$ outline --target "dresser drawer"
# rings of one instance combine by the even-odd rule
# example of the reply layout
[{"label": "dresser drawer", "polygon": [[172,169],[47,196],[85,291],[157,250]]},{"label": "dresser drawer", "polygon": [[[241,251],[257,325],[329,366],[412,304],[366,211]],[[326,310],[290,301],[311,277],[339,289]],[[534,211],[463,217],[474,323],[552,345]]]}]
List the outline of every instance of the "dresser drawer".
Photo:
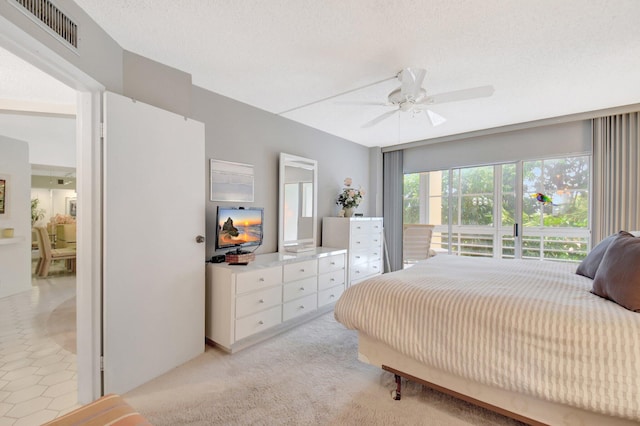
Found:
[{"label": "dresser drawer", "polygon": [[318,292],[318,307],[320,307],[337,301],[344,291],[344,285],[339,285],[341,286],[337,286]]},{"label": "dresser drawer", "polygon": [[318,278],[318,290],[324,290],[337,285],[344,285],[345,281],[345,269],[341,269],[335,271],[320,275]]},{"label": "dresser drawer", "polygon": [[304,297],[300,299],[294,300],[283,304],[283,321],[289,320],[305,313],[315,311],[317,308],[317,294],[315,293]]},{"label": "dresser drawer", "polygon": [[376,260],[378,261],[373,261],[369,263],[369,272],[371,275],[375,275],[383,273],[382,272],[382,261],[380,260]]},{"label": "dresser drawer", "polygon": [[267,287],[280,284],[282,283],[282,267],[278,266],[278,267],[267,268],[240,273],[236,274],[236,293],[240,294]]},{"label": "dresser drawer", "polygon": [[370,245],[371,235],[361,234],[363,235],[354,235],[351,243],[350,250],[353,251],[368,250],[371,244]]},{"label": "dresser drawer", "polygon": [[337,255],[334,255],[318,259],[318,268],[319,274],[321,274],[332,271],[344,268],[345,264],[345,254],[341,254]]},{"label": "dresser drawer", "polygon": [[235,341],[239,340],[272,327],[281,323],[282,310],[281,305],[269,309],[235,321]]},{"label": "dresser drawer", "polygon": [[351,253],[351,267],[367,263],[370,259],[371,255],[371,253],[369,249],[361,249],[355,251]]},{"label": "dresser drawer", "polygon": [[289,264],[284,265],[283,270],[283,281],[286,283],[291,281],[295,281],[317,275],[317,259],[305,261]]},{"label": "dresser drawer", "polygon": [[382,247],[383,239],[382,233],[374,233],[370,235],[369,243],[371,248],[373,249],[378,247]]},{"label": "dresser drawer", "polygon": [[376,220],[372,220],[370,223],[370,228],[371,232],[378,232],[382,233],[383,229],[383,224],[382,220],[378,220],[380,219]]},{"label": "dresser drawer", "polygon": [[350,282],[362,280],[366,278],[371,275],[370,267],[368,263],[363,263],[365,264],[357,265],[351,268],[350,273]]},{"label": "dresser drawer", "polygon": [[382,247],[371,247],[369,253],[368,259],[371,263],[371,261],[381,261],[382,259]]},{"label": "dresser drawer", "polygon": [[282,300],[285,302],[316,292],[317,284],[317,280],[315,276],[289,283],[284,284],[283,289],[283,295]]},{"label": "dresser drawer", "polygon": [[371,231],[372,230],[370,221],[354,221],[351,225],[351,232],[353,237],[360,236],[364,236],[368,235]]},{"label": "dresser drawer", "polygon": [[252,314],[270,307],[276,306],[282,303],[282,286],[276,286],[267,289],[243,295],[236,298],[236,318],[240,318]]}]

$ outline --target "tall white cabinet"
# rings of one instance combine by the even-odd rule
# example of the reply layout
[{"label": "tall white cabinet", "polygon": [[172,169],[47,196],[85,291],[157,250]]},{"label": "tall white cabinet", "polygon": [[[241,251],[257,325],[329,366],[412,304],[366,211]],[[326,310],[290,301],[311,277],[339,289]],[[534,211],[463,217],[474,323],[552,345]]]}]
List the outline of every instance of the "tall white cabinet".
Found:
[{"label": "tall white cabinet", "polygon": [[379,217],[352,217],[348,218],[334,217],[324,217],[322,227],[322,245],[348,249],[347,275],[347,287],[370,277],[381,274],[383,270],[383,219]]},{"label": "tall white cabinet", "polygon": [[207,340],[228,351],[233,352],[258,342],[331,310],[345,288],[346,278],[346,250],[319,247],[312,251],[297,253],[276,253],[259,255],[246,266],[223,264],[206,264],[206,310],[205,333]]}]

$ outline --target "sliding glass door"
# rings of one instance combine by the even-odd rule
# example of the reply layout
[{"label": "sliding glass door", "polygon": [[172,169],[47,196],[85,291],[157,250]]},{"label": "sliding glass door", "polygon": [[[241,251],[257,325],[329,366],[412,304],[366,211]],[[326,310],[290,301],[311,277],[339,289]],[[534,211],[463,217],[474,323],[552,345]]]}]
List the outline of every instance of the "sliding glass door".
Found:
[{"label": "sliding glass door", "polygon": [[503,258],[533,258],[578,261],[586,255],[589,237],[588,210],[589,156],[527,161],[408,174],[404,178],[404,222],[431,224],[435,226],[432,247],[435,251],[444,251],[458,255]]}]

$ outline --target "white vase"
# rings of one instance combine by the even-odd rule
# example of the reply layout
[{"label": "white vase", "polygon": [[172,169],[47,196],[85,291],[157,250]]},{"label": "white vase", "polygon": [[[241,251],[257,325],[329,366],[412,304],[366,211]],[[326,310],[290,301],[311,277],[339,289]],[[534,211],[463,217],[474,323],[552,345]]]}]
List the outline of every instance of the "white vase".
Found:
[{"label": "white vase", "polygon": [[352,217],[354,213],[354,208],[346,208],[345,206],[344,211],[344,217]]}]

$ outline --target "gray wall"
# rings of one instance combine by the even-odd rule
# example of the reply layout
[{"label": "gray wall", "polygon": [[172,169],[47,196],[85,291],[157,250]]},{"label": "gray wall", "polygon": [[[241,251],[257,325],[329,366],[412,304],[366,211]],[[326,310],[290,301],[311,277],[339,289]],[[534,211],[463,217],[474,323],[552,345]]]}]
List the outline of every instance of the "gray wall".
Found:
[{"label": "gray wall", "polygon": [[474,137],[462,138],[453,141],[431,144],[404,149],[404,173],[411,173],[444,169],[450,167],[462,167],[553,156],[557,155],[582,154],[591,152],[591,124],[588,119],[572,122]]},{"label": "gray wall", "polygon": [[[335,216],[340,208],[334,203],[346,177],[352,177],[355,186],[361,186],[367,190],[367,197],[375,198],[374,190],[369,191],[369,149],[365,147],[328,134],[194,86],[192,94],[192,118],[205,123],[206,157],[203,164],[207,171],[207,210],[207,256],[211,256],[214,252],[216,206],[221,203],[209,201],[209,159],[246,163],[254,165],[255,183],[253,203],[223,203],[229,205],[264,207],[265,211],[264,244],[256,253],[269,253],[277,250],[278,234],[278,188],[279,154],[282,152],[318,160],[318,235],[320,235],[321,217],[326,216]],[[366,199],[357,211],[366,215],[371,215],[369,205]]]}]

